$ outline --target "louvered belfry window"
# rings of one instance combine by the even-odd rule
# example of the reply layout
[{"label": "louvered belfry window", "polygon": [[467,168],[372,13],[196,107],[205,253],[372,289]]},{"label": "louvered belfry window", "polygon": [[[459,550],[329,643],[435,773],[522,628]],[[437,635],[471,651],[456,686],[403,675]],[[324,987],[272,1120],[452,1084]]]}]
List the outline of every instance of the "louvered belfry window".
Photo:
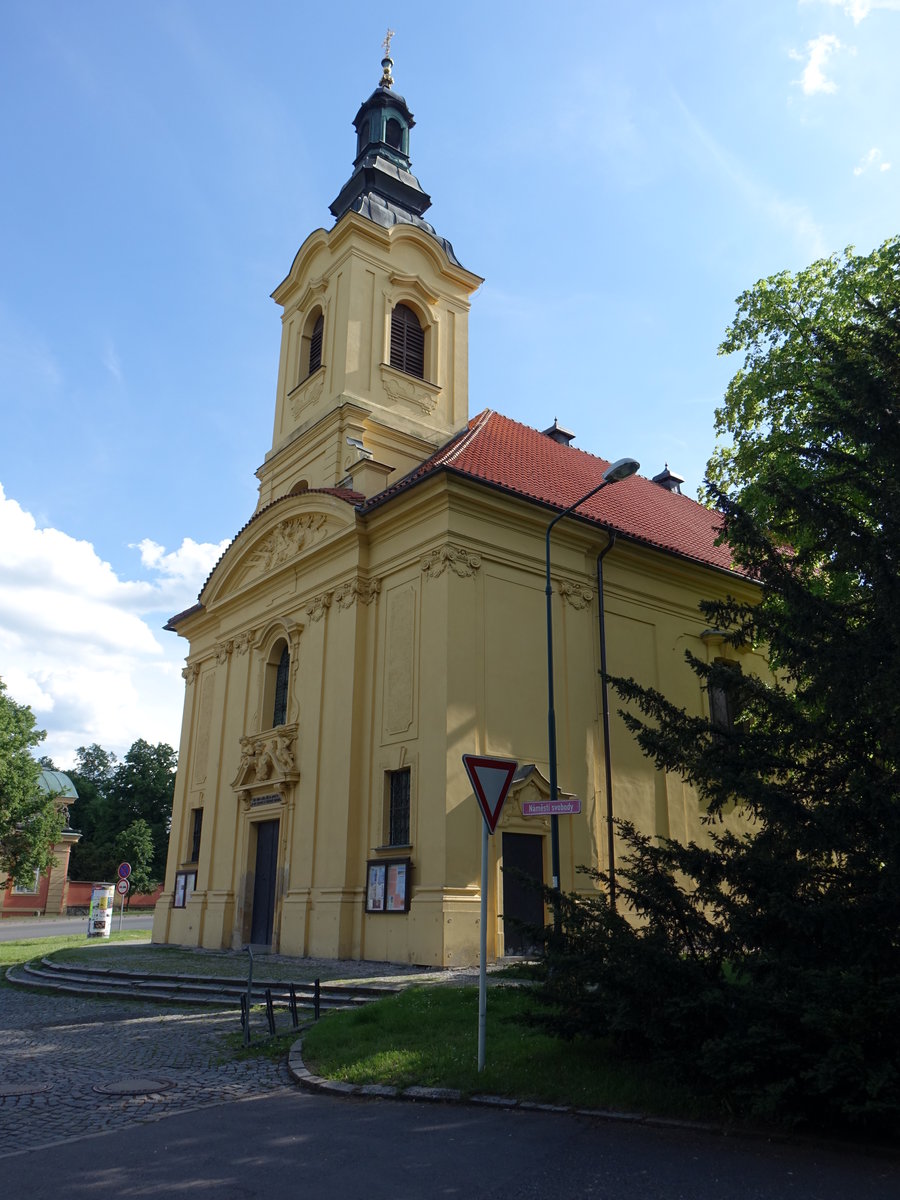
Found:
[{"label": "louvered belfry window", "polygon": [[419,378],[424,378],[424,332],[415,313],[404,304],[399,304],[393,309],[391,323],[390,366]]},{"label": "louvered belfry window", "polygon": [[309,354],[308,375],[313,374],[322,364],[322,349],[324,318],[320,312],[316,320],[310,337],[309,348]]},{"label": "louvered belfry window", "polygon": [[286,724],[288,692],[288,685],[290,669],[290,655],[286,645],[282,651],[277,669],[275,691],[274,711],[272,724],[273,728]]}]

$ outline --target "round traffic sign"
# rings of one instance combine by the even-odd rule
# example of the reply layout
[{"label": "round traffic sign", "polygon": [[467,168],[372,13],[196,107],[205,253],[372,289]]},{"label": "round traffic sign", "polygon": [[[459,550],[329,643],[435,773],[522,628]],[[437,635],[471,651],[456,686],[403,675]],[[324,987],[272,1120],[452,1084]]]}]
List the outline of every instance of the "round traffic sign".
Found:
[{"label": "round traffic sign", "polygon": [[127,862],[122,862],[119,866],[117,870],[118,875],[121,880],[127,880],[131,873],[131,865]]},{"label": "round traffic sign", "polygon": [[123,896],[127,894],[130,888],[130,885],[127,879],[120,879],[115,886],[118,893]]}]

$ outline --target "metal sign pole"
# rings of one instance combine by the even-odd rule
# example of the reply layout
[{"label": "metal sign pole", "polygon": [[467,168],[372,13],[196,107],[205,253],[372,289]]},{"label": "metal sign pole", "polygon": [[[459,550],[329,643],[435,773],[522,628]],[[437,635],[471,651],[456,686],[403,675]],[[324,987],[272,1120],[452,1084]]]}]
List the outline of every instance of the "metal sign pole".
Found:
[{"label": "metal sign pole", "polygon": [[486,1004],[486,961],[487,939],[487,901],[488,879],[488,827],[486,821],[482,821],[481,901],[480,914],[480,958],[479,981],[478,1038],[478,1072],[483,1071],[485,1064]]}]

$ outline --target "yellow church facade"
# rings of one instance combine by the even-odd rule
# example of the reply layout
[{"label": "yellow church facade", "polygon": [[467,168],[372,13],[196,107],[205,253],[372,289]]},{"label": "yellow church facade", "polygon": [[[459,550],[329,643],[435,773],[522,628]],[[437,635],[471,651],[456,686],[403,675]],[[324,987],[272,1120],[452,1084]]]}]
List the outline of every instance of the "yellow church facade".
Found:
[{"label": "yellow church facade", "polygon": [[[310,234],[273,296],[284,314],[272,446],[259,469],[259,505],[208,578],[196,604],[168,624],[189,642],[184,712],[165,887],[154,918],[153,940],[213,948],[266,945],[284,954],[453,965],[475,962],[479,943],[481,815],[462,763],[463,754],[498,755],[521,764],[490,846],[487,946],[491,958],[524,951],[521,930],[505,918],[542,916],[505,866],[551,881],[550,818],[534,803],[549,798],[545,601],[546,534],[552,518],[600,483],[609,462],[575,448],[557,424],[540,433],[489,409],[469,418],[468,325],[470,300],[480,283],[422,216],[429,202],[409,168],[410,111],[394,89],[387,58],[381,84],[358,111],[355,171],[332,206],[335,226]],[[604,489],[555,527],[550,545],[559,787],[581,811],[558,819],[562,888],[585,886],[577,866],[608,866],[606,755],[612,768],[613,811],[647,831],[681,839],[702,836],[698,800],[680,778],[657,772],[612,712],[608,747],[602,722],[600,601],[609,671],[632,676],[701,713],[708,701],[683,661],[686,649],[710,658],[728,653],[697,611],[701,598],[749,590],[716,540],[715,516],[678,492],[677,478],[666,473],[653,480],[637,475]]]}]

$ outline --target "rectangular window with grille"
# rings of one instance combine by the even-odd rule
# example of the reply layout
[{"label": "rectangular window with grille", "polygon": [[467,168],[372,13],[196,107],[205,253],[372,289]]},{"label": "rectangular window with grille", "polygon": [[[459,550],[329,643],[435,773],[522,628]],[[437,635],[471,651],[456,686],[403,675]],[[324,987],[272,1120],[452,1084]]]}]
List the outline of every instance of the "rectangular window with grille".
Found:
[{"label": "rectangular window with grille", "polygon": [[191,849],[189,862],[197,862],[199,859],[199,854],[202,830],[203,808],[192,809],[192,826]]},{"label": "rectangular window with grille", "polygon": [[392,846],[405,846],[410,844],[410,767],[388,773],[389,790],[388,801],[389,805],[388,822],[388,844]]}]

